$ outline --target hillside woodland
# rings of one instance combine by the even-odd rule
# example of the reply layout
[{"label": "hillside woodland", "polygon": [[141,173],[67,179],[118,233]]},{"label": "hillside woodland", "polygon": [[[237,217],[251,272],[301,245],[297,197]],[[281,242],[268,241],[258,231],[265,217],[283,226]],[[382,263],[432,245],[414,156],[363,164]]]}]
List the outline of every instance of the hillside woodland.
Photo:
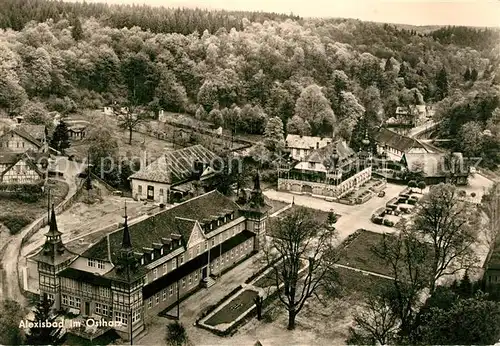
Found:
[{"label": "hillside woodland", "polygon": [[269,118],[280,117],[286,132],[330,136],[334,130],[356,146],[367,128],[370,135],[385,119],[393,115],[397,106],[413,104],[435,104],[436,118],[442,120],[439,137],[453,138],[452,149],[485,158],[484,163],[494,168],[499,162],[500,124],[499,95],[499,30],[481,28],[447,27],[430,30],[401,28],[394,25],[339,19],[304,19],[291,15],[158,8],[46,1],[3,0],[0,7],[0,107],[5,114],[21,114],[32,123],[45,123],[50,110],[68,114],[81,109],[96,108],[115,104],[186,113],[242,133],[263,134]]}]

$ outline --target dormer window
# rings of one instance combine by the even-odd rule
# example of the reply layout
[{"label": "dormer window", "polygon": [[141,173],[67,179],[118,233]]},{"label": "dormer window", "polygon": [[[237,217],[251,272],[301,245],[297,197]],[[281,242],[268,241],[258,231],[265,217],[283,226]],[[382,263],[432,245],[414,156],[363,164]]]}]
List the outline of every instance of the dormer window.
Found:
[{"label": "dormer window", "polygon": [[217,220],[217,226],[220,226],[220,220]]},{"label": "dormer window", "polygon": [[160,254],[162,257],[164,253],[164,249],[162,247],[160,250]]},{"label": "dormer window", "polygon": [[227,218],[225,215],[223,221],[224,223],[227,222]]},{"label": "dormer window", "polygon": [[154,252],[152,252],[151,255],[151,260],[155,259],[154,258]]},{"label": "dormer window", "polygon": [[230,219],[233,220],[234,216],[234,214],[230,214]]},{"label": "dormer window", "polygon": [[210,230],[214,229],[213,228],[213,223],[210,223]]},{"label": "dormer window", "polygon": [[141,265],[144,265],[144,258],[141,258]]}]

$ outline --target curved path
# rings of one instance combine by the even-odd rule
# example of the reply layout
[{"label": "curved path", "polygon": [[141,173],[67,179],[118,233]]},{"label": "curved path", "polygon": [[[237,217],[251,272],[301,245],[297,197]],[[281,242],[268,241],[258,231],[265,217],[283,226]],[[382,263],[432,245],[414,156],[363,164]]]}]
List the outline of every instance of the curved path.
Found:
[{"label": "curved path", "polygon": [[[12,299],[22,304],[26,303],[25,297],[22,293],[20,285],[22,281],[21,274],[18,269],[18,265],[20,261],[19,257],[23,239],[41,219],[42,219],[46,216],[42,216],[16,235],[10,237],[9,241],[4,251],[1,261],[3,266],[4,274],[2,278],[4,281],[0,287],[3,287],[0,291],[0,299]],[[69,161],[61,157],[57,159],[58,166],[66,165],[66,167],[62,167],[61,171],[64,172],[65,179],[61,180],[68,184],[69,188],[68,193],[64,200],[65,201],[71,198],[76,193],[77,189],[76,177],[78,174],[78,167],[75,165],[68,165]]]}]

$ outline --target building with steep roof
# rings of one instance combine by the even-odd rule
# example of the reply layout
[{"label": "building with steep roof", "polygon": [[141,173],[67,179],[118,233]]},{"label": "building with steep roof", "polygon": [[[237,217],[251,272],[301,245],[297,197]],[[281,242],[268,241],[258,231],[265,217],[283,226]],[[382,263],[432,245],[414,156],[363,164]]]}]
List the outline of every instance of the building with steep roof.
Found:
[{"label": "building with steep roof", "polygon": [[37,153],[29,150],[24,153],[6,151],[0,152],[0,184],[35,184],[44,180],[47,176],[47,172],[48,158],[42,153]]},{"label": "building with steep roof", "polygon": [[324,147],[333,141],[333,139],[329,137],[325,137],[305,136],[293,134],[288,134],[286,138],[286,147],[290,152],[291,157],[295,160],[303,160],[314,150]]},{"label": "building with steep roof", "polygon": [[389,160],[400,161],[404,154],[411,153],[430,153],[434,152],[431,147],[415,139],[397,133],[386,128],[381,128],[375,136],[375,140],[377,147],[377,153],[381,155],[385,154]]},{"label": "building with steep roof", "polygon": [[372,168],[368,160],[363,159],[349,147],[345,141],[341,140],[335,140],[324,147],[313,150],[307,157],[287,171],[282,171],[278,180],[278,189],[282,190],[334,198],[339,198],[353,190],[371,178]]},{"label": "building with steep roof", "polygon": [[427,185],[430,185],[442,183],[452,183],[458,185],[467,185],[470,172],[470,165],[463,157],[462,153],[409,153],[403,155],[401,162],[408,172],[421,174]]},{"label": "building with steep roof", "polygon": [[[135,223],[129,223],[126,216],[123,226],[105,236],[78,255],[73,255],[66,251],[59,251],[62,247],[53,214],[46,244],[35,256],[39,264],[41,278],[46,276],[47,249],[55,249],[50,263],[60,265],[53,272],[56,278],[50,278],[51,285],[40,284],[40,294],[49,293],[55,297],[55,308],[67,310],[79,315],[114,322],[114,328],[123,338],[128,339],[141,333],[149,321],[157,317],[158,313],[169,310],[178,305],[180,300],[201,287],[210,288],[218,276],[259,250],[259,245],[266,233],[267,212],[270,208],[265,203],[257,176],[251,200],[242,207],[215,190],[153,215]],[[52,245],[57,237],[56,247]]]},{"label": "building with steep roof", "polygon": [[181,198],[188,194],[193,189],[191,182],[196,181],[203,181],[212,178],[215,174],[213,167],[213,163],[220,159],[215,154],[201,145],[194,145],[194,146],[167,152],[150,164],[143,160],[140,171],[137,172],[129,177],[131,184],[133,197],[140,200],[144,199],[161,203],[168,203],[173,195],[176,194]]}]

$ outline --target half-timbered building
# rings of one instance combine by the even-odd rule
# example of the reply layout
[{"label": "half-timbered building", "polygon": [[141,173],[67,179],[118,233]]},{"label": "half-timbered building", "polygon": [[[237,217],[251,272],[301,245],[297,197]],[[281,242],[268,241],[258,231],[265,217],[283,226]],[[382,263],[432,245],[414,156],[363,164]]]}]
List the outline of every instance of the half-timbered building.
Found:
[{"label": "half-timbered building", "polygon": [[[123,227],[107,235],[79,255],[73,255],[63,248],[53,212],[46,244],[34,258],[38,263],[40,281],[40,294],[47,293],[53,295],[57,309],[64,309],[83,316],[121,323],[115,330],[126,339],[141,333],[145,327],[145,323],[162,311],[174,307],[180,299],[202,287],[211,287],[219,275],[258,251],[266,231],[267,212],[270,208],[265,203],[257,176],[249,202],[242,207],[215,190],[187,201],[136,223],[129,224],[126,216]],[[47,253],[54,254],[62,258],[46,260]]]}]

